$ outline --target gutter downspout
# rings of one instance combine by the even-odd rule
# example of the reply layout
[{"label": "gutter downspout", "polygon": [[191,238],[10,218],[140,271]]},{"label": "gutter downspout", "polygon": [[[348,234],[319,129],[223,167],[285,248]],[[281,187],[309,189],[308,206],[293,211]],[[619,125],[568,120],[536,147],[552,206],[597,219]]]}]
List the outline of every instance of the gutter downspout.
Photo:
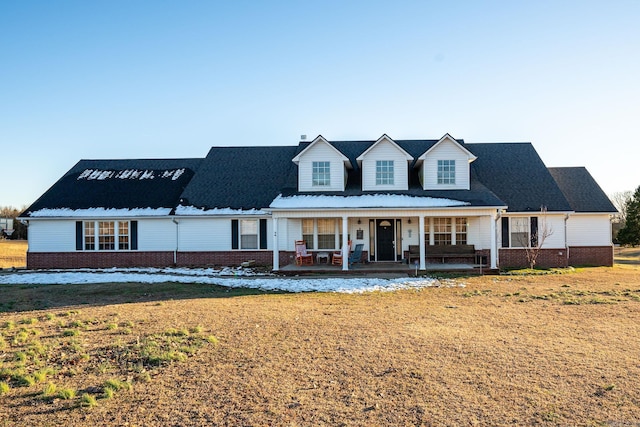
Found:
[{"label": "gutter downspout", "polygon": [[177,264],[177,254],[179,247],[179,222],[176,218],[172,218],[172,222],[176,225],[176,235],[175,248],[173,256],[173,263],[175,267]]},{"label": "gutter downspout", "polygon": [[569,262],[569,249],[567,237],[567,223],[569,218],[569,214],[565,214],[564,221],[564,241],[566,254],[567,266]]}]

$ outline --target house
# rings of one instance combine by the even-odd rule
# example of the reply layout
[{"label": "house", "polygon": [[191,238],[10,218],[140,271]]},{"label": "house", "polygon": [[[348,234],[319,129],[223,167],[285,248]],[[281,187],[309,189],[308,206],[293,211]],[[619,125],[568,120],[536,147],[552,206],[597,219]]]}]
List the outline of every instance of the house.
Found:
[{"label": "house", "polygon": [[[385,134],[376,140],[350,141],[330,141],[321,136],[292,146],[212,147],[204,159],[81,160],[19,217],[29,226],[28,268],[77,268],[84,267],[237,265],[249,259],[277,270],[294,261],[295,240],[304,240],[309,251],[323,255],[345,248],[349,242],[362,245],[364,262],[402,262],[414,258],[423,271],[429,262],[480,262],[494,269],[526,265],[525,246],[542,244],[537,266],[612,265],[611,216],[617,211],[585,168],[547,168],[530,143],[468,143],[447,134],[436,140],[395,140]],[[348,257],[343,257],[342,270],[349,270]]]}]

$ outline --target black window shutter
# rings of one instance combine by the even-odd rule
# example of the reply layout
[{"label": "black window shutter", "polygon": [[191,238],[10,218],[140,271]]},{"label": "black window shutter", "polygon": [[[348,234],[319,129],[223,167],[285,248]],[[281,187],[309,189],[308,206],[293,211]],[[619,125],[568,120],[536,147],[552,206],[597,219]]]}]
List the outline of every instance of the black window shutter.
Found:
[{"label": "black window shutter", "polygon": [[509,246],[509,218],[507,217],[502,217],[502,247],[508,248]]},{"label": "black window shutter", "polygon": [[267,249],[267,220],[265,219],[260,219],[259,227],[260,241],[260,249]]},{"label": "black window shutter", "polygon": [[131,221],[130,223],[131,243],[130,248],[131,246],[131,250],[137,250],[138,248],[138,221]]},{"label": "black window shutter", "polygon": [[538,217],[531,217],[530,225],[531,233],[530,238],[531,236],[531,247],[537,247],[538,243]]},{"label": "black window shutter", "polygon": [[83,250],[83,222],[81,221],[76,221],[76,250],[80,251]]},{"label": "black window shutter", "polygon": [[232,219],[231,222],[231,243],[232,249],[239,249],[239,221],[236,219]]}]

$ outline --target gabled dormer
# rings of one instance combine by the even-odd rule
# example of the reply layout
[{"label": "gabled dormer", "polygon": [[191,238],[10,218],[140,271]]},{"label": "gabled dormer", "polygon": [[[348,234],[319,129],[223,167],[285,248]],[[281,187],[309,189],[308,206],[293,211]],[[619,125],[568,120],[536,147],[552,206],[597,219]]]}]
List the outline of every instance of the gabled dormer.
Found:
[{"label": "gabled dormer", "polygon": [[476,156],[471,153],[460,143],[448,134],[445,134],[440,140],[418,158],[415,166],[420,168],[420,178],[424,190],[450,190],[459,189],[468,190],[470,187],[470,163],[476,160]]},{"label": "gabled dormer", "polygon": [[352,169],[352,165],[348,158],[327,141],[325,138],[319,135],[305,148],[296,156],[292,160],[298,167],[298,191],[305,192],[344,191],[347,179],[347,169]]},{"label": "gabled dormer", "polygon": [[391,138],[384,134],[356,159],[361,170],[362,176],[362,191],[388,191],[407,190],[409,182],[408,175],[409,163],[413,161],[413,157],[392,140]]}]

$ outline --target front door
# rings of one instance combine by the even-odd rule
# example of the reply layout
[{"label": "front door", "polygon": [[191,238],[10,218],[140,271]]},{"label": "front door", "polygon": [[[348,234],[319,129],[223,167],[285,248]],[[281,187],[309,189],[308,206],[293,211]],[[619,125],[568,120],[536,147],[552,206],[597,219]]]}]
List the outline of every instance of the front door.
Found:
[{"label": "front door", "polygon": [[390,219],[378,219],[376,222],[376,233],[377,255],[377,261],[395,261],[394,232],[394,220]]}]

